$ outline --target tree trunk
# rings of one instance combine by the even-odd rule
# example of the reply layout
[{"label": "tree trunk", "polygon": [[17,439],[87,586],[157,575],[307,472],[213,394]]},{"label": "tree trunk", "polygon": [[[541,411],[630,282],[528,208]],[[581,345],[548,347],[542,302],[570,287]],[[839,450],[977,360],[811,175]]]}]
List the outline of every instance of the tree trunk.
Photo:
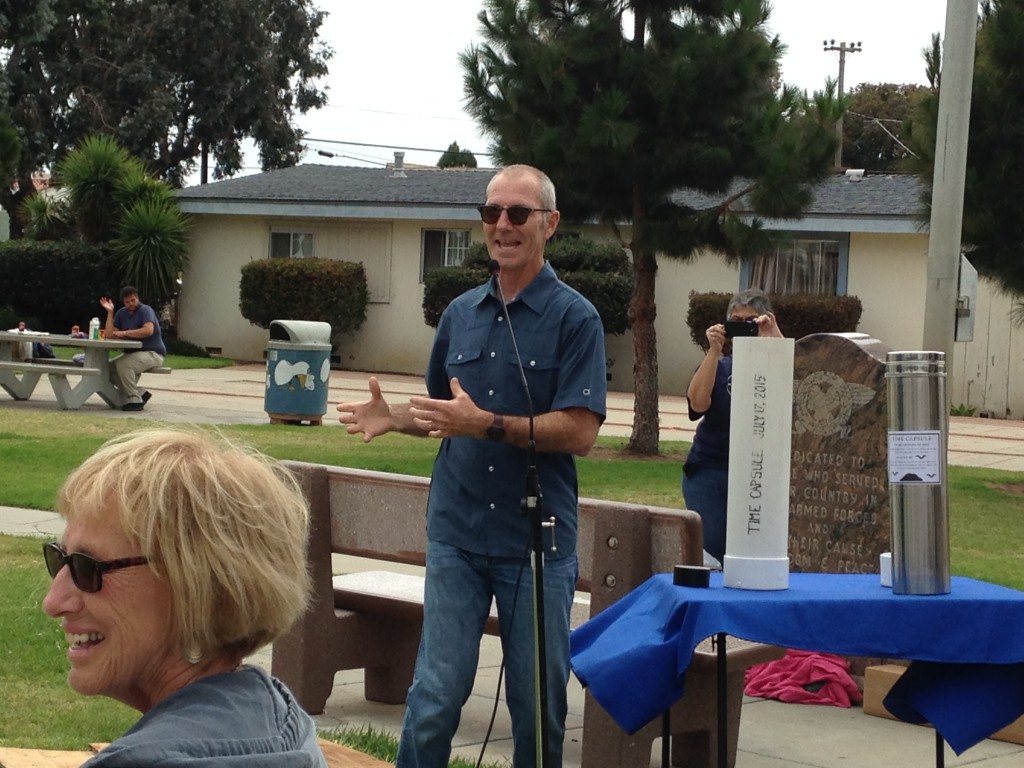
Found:
[{"label": "tree trunk", "polygon": [[633,339],[634,411],[633,430],[626,451],[642,455],[657,455],[659,451],[659,419],[658,368],[655,323],[656,313],[655,290],[657,267],[656,257],[653,251],[642,246],[634,249],[633,257],[634,275],[634,286],[629,311]]}]

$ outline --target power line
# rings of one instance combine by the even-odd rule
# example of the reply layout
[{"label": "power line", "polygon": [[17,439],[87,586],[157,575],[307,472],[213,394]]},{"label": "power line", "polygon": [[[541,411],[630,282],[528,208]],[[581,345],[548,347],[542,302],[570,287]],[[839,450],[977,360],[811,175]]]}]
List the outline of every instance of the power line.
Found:
[{"label": "power line", "polygon": [[850,111],[849,114],[862,118],[866,124],[875,124],[901,148],[914,157],[919,159],[919,156],[912,150],[899,140],[899,138],[883,125],[883,121],[888,122],[893,122],[902,125],[903,120],[893,119],[882,119]]},{"label": "power line", "polygon": [[[336,153],[323,150],[315,150],[319,156],[330,158],[352,160],[358,162],[371,164],[386,167],[389,161],[367,156],[360,156],[352,154]],[[312,148],[307,146],[307,150]]]},{"label": "power line", "polygon": [[[331,140],[306,137],[305,141],[350,146],[356,146],[397,150],[445,153],[448,148],[440,149],[404,146],[368,143],[337,140]],[[460,151],[465,152],[471,152],[475,155],[482,154],[489,157],[488,153],[477,153],[460,146]]]}]

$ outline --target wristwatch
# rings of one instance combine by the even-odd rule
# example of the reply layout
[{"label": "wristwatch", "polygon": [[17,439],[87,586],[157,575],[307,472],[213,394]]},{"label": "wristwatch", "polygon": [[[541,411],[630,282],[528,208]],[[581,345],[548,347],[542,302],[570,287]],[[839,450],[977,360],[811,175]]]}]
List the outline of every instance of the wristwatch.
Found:
[{"label": "wristwatch", "polygon": [[500,414],[494,414],[493,420],[491,426],[486,429],[486,436],[488,440],[499,442],[503,440],[505,435],[505,430],[503,424],[503,416]]}]

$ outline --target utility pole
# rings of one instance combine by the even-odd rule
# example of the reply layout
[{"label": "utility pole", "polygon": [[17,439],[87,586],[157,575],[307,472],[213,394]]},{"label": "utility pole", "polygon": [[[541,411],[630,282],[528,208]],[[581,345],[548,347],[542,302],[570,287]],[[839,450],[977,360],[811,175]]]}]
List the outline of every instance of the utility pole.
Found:
[{"label": "utility pole", "polygon": [[[978,0],[948,0],[946,7],[945,34],[943,44],[932,197],[929,231],[927,277],[924,312],[923,349],[945,352],[947,377],[953,366],[956,307],[971,103],[978,18]],[[946,385],[947,400],[953,387]]]},{"label": "utility pole", "polygon": [[[835,39],[823,40],[824,52],[837,51],[839,54],[838,97],[842,98],[844,94],[844,79],[846,54],[859,52],[863,49],[861,42],[852,43],[840,42],[837,47]],[[836,124],[838,142],[834,162],[836,168],[842,168],[843,124],[843,118],[841,114]]]}]

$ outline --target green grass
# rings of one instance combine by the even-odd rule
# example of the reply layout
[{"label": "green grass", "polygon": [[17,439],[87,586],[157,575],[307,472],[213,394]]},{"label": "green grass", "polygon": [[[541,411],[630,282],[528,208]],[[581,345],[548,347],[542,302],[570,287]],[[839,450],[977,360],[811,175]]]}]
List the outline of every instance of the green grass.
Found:
[{"label": "green grass", "polygon": [[[386,731],[369,725],[358,728],[346,728],[321,732],[320,735],[325,739],[340,743],[381,760],[394,764],[396,760],[398,744],[396,738]],[[449,763],[450,768],[474,768],[477,762],[455,757]],[[505,760],[499,763],[483,763],[484,768],[507,768],[511,761]]]},{"label": "green grass", "polygon": [[[1024,590],[1024,527],[1020,520],[1024,503],[1024,473],[952,466],[948,470],[952,572]],[[140,422],[65,412],[6,411],[0,429],[0,465],[5,469],[0,484],[0,504],[50,510],[58,487],[68,473],[109,437],[140,427]],[[268,425],[226,425],[218,430],[248,442],[274,457],[429,477],[437,446],[435,442],[391,434],[366,444],[339,428]],[[662,442],[663,456],[650,458],[623,455],[624,438],[600,438],[593,454],[578,461],[581,496],[682,508],[680,485],[681,464],[689,445],[682,442]]]}]

